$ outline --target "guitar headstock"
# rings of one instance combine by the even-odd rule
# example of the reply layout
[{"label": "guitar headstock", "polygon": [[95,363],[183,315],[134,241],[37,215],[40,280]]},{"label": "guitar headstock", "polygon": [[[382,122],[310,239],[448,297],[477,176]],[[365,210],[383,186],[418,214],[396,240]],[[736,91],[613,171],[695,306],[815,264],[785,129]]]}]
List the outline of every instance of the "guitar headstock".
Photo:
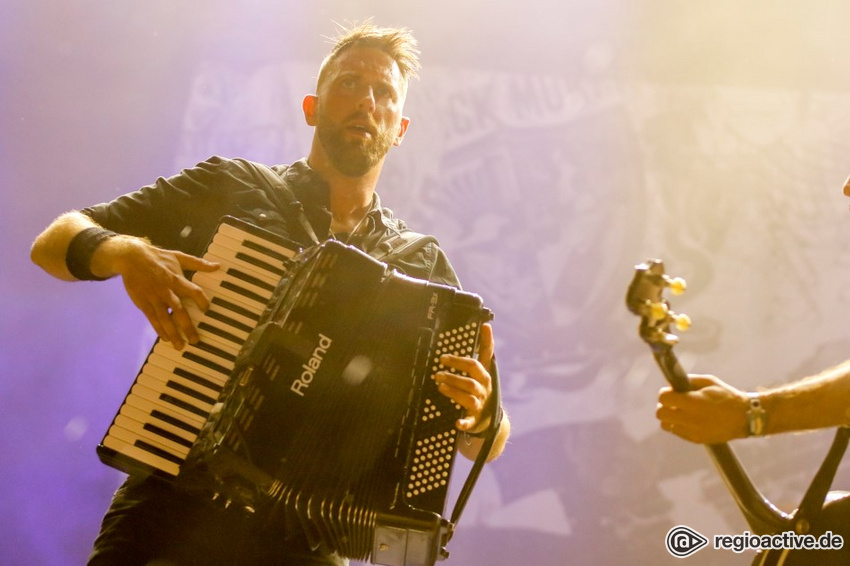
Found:
[{"label": "guitar headstock", "polygon": [[667,275],[662,260],[652,259],[635,267],[635,274],[626,296],[626,305],[631,312],[641,317],[639,332],[642,339],[654,348],[669,349],[678,342],[678,335],[671,333],[671,325],[675,326],[678,331],[685,331],[691,325],[688,315],[674,313],[664,295],[664,291],[669,288],[674,295],[682,294],[686,288],[686,282],[680,277],[673,278]]},{"label": "guitar headstock", "polygon": [[[668,287],[673,295],[684,293],[686,286],[684,279],[668,277],[661,260],[651,259],[636,266],[634,277],[627,291],[626,304],[629,310],[641,318],[639,335],[649,345],[655,360],[674,391],[679,392],[693,391],[693,386],[688,375],[679,363],[672,348],[678,341],[678,337],[670,331],[671,324],[683,332],[691,324],[688,315],[672,313],[669,303],[663,296]],[[715,444],[707,446],[752,531],[760,534],[777,533],[795,529],[795,516],[785,514],[768,501],[756,488],[727,444]],[[817,500],[823,499],[819,494]]]}]

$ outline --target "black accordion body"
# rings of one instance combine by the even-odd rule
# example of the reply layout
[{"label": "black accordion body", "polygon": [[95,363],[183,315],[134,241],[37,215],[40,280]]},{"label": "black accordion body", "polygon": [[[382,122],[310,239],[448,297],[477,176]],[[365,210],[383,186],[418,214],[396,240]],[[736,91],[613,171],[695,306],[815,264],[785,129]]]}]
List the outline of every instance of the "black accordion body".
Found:
[{"label": "black accordion body", "polygon": [[[283,260],[286,266],[277,284],[261,298],[266,303],[228,365],[217,369],[225,378],[218,381],[218,395],[208,395],[189,435],[173,432],[180,424],[164,428],[162,416],[135,441],[116,423],[127,420],[123,406],[99,450],[103,461],[127,471],[143,470],[175,478],[177,484],[242,508],[281,533],[302,531],[313,545],[322,544],[345,557],[391,566],[427,566],[447,556],[444,548],[455,526],[444,517],[459,437],[455,424],[463,410],[437,391],[433,375],[444,368],[439,362],[441,354],[475,355],[480,325],[492,317],[477,295],[402,275],[353,247],[330,241]],[[168,413],[175,392],[145,393],[154,413]],[[151,464],[151,457],[137,458],[138,453],[151,453],[173,464],[166,472]],[[172,457],[169,447],[174,438],[181,438],[179,455]],[[210,366],[188,359],[189,374]],[[127,448],[118,451],[112,434],[119,434]],[[213,381],[207,374],[194,381]]]}]

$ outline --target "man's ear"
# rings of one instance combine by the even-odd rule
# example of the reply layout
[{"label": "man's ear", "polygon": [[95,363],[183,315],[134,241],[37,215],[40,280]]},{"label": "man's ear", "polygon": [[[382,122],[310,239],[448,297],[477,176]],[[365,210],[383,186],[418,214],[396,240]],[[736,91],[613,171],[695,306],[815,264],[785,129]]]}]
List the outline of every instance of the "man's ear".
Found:
[{"label": "man's ear", "polygon": [[397,136],[394,141],[393,145],[398,146],[400,145],[406,132],[410,122],[410,119],[406,117],[402,117],[401,120]]},{"label": "man's ear", "polygon": [[310,126],[316,126],[317,122],[316,118],[318,107],[318,97],[315,95],[306,95],[302,102],[302,108],[306,123]]}]

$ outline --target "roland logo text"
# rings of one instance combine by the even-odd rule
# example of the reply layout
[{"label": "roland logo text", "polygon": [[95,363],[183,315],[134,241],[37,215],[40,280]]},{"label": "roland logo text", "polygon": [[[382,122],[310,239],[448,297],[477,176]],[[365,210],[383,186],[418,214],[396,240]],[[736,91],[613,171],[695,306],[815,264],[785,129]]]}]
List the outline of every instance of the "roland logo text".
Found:
[{"label": "roland logo text", "polygon": [[310,385],[316,373],[321,366],[324,357],[332,343],[332,339],[320,333],[318,336],[319,340],[317,346],[313,351],[311,356],[301,368],[303,370],[301,375],[291,385],[291,390],[298,395],[304,397],[305,391]]}]

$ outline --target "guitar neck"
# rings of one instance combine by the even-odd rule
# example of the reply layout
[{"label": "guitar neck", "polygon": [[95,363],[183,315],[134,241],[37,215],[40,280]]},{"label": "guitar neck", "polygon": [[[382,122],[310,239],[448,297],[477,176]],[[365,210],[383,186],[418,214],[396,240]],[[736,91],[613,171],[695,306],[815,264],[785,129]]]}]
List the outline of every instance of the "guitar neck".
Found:
[{"label": "guitar neck", "polygon": [[[753,484],[737,457],[727,443],[706,446],[709,453],[752,531],[756,534],[770,534],[791,530],[793,518],[770,503]],[[652,348],[654,357],[665,377],[676,392],[685,392],[693,390],[690,381],[669,345],[657,345]]]}]

